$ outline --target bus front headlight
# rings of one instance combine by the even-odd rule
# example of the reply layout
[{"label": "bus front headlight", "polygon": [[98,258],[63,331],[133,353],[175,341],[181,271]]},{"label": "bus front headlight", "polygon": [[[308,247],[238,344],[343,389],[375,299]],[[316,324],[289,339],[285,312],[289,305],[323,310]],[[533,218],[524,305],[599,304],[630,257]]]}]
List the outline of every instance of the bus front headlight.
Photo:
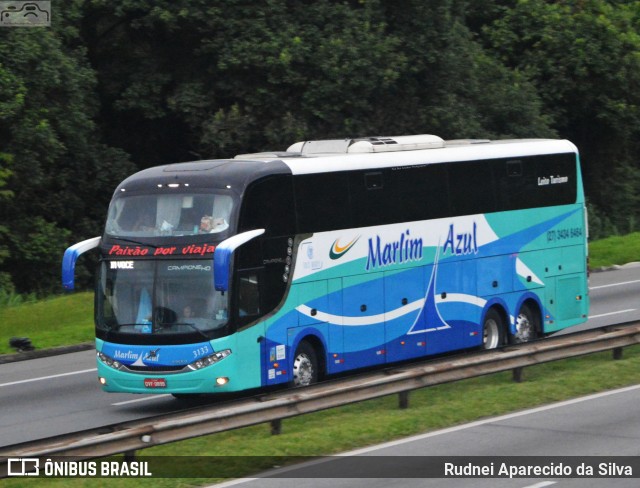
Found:
[{"label": "bus front headlight", "polygon": [[97,352],[97,356],[99,360],[108,366],[117,370],[121,370],[124,366],[119,361],[115,360],[108,356],[100,352]]},{"label": "bus front headlight", "polygon": [[193,371],[198,370],[216,363],[232,354],[232,351],[230,349],[226,349],[217,352],[208,356],[200,358],[186,366]]}]

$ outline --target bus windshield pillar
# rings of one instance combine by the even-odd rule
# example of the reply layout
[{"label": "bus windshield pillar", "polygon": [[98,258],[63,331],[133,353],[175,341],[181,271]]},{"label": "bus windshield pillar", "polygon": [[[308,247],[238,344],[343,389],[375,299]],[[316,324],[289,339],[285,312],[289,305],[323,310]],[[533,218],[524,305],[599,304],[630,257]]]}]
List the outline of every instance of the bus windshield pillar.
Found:
[{"label": "bus windshield pillar", "polygon": [[232,261],[232,257],[235,250],[242,245],[258,236],[262,235],[266,229],[255,229],[257,230],[248,231],[234,236],[220,243],[216,248],[214,252],[214,286],[216,291],[226,292],[229,287],[229,282],[230,266]]}]

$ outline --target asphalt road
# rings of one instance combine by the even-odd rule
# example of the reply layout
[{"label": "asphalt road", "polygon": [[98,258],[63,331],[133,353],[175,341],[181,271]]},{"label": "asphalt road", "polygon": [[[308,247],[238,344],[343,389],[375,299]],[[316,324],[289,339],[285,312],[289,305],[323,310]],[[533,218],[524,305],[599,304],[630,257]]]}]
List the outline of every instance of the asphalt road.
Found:
[{"label": "asphalt road", "polygon": [[640,263],[633,263],[616,270],[591,273],[589,284],[591,301],[590,306],[589,320],[584,324],[566,330],[565,332],[570,332],[630,321],[640,320],[640,300],[638,300],[640,289]]},{"label": "asphalt road", "polygon": [[[97,383],[95,368],[95,354],[93,350],[5,364],[0,364],[0,447],[27,441],[176,411],[185,408],[184,404],[175,400],[169,395],[148,395],[108,394],[101,391]],[[636,320],[640,320],[640,305],[637,299],[640,293],[640,266],[632,266],[617,270],[592,274],[590,283],[591,291],[591,319],[579,329]]]},{"label": "asphalt road", "polygon": [[[500,488],[504,487],[539,488],[546,487],[563,488],[594,487],[637,488],[640,484],[640,475],[637,471],[640,459],[640,412],[637,407],[640,400],[640,385],[598,394],[470,423],[348,453],[346,461],[332,459],[328,461],[266,472],[264,478],[237,480],[216,486],[220,488],[347,488],[362,487],[373,488],[393,486],[397,488],[430,487],[461,488]],[[477,456],[489,456],[494,463],[494,474],[498,474],[503,461],[509,466],[561,464],[569,456],[594,467],[597,474],[602,456],[636,456],[634,478],[620,479],[589,477],[576,478],[546,477],[507,479],[486,478],[482,479],[389,477],[395,473],[399,476],[411,476],[424,461],[416,456],[437,456],[443,462],[468,464],[461,456],[476,456],[469,459],[472,464],[479,462]],[[360,468],[382,474],[358,478]],[[520,460],[509,457],[514,455],[539,457]],[[383,473],[388,465],[390,471]]]}]

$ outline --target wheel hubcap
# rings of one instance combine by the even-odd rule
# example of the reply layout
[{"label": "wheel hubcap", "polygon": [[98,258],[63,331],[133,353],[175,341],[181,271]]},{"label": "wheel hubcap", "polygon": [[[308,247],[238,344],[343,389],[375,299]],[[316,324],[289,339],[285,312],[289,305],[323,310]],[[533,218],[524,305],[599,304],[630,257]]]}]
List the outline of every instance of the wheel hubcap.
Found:
[{"label": "wheel hubcap", "polygon": [[485,325],[483,337],[484,349],[492,349],[497,347],[499,338],[498,324],[493,320],[488,320]]},{"label": "wheel hubcap", "polygon": [[519,314],[516,320],[516,333],[515,338],[517,342],[526,342],[532,340],[535,332],[533,328],[533,325],[529,318],[526,314]]},{"label": "wheel hubcap", "polygon": [[313,379],[314,372],[313,368],[313,364],[309,358],[306,354],[301,354],[295,358],[293,369],[293,375],[294,385],[299,386],[307,386],[311,384]]}]

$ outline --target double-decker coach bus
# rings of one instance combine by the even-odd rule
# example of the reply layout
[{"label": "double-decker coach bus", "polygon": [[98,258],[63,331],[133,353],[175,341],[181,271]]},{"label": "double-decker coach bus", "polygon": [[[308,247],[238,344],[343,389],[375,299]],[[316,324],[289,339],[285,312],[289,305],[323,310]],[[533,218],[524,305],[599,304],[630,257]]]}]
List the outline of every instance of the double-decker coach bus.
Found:
[{"label": "double-decker coach bus", "polygon": [[81,253],[98,246],[100,259],[95,296],[96,347],[99,381],[107,392],[187,394],[236,391],[280,384],[307,385],[328,375],[456,350],[525,342],[586,321],[588,310],[586,216],[578,150],[567,140],[445,141],[433,135],[297,142],[283,152],[240,155],[232,159],[189,162],[146,169],[124,180],[114,191],[103,235],[68,248],[63,259],[64,287],[73,288],[75,262]]}]

